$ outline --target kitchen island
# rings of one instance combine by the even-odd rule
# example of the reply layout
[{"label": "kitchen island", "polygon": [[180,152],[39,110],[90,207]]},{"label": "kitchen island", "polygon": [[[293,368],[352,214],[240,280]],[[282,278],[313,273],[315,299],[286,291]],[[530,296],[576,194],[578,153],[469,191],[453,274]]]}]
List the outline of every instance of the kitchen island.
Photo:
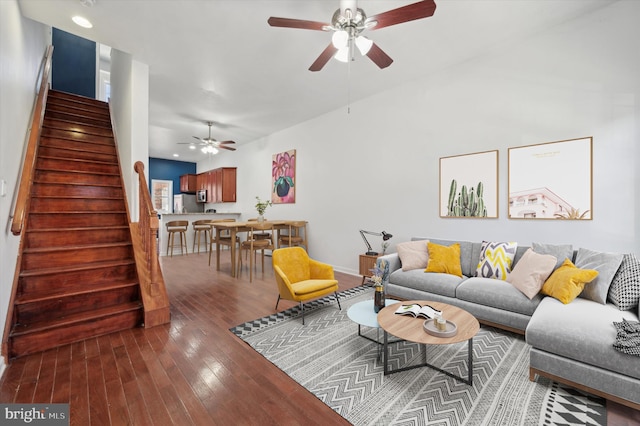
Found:
[{"label": "kitchen island", "polygon": [[[199,220],[234,219],[239,220],[241,213],[229,212],[206,213],[201,212],[197,213],[168,213],[160,215],[159,236],[158,246],[160,251],[160,256],[167,256],[167,247],[168,235],[166,227],[166,222],[181,220],[190,222],[186,233],[187,245],[187,253],[191,255],[194,241],[194,232],[192,223]],[[173,251],[174,255],[180,255],[180,250],[177,244]],[[204,249],[204,244],[201,244],[200,253],[207,253]],[[179,241],[176,237],[176,243]],[[196,253],[198,252],[196,246]]]}]

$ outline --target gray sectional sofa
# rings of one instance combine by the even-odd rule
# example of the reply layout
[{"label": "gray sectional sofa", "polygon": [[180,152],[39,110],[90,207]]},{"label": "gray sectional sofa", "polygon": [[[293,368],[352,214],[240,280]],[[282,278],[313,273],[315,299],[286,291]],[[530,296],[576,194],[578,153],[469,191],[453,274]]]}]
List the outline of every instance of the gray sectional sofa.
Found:
[{"label": "gray sectional sofa", "polygon": [[[617,335],[613,322],[627,321],[639,321],[640,307],[630,310],[623,311],[609,302],[605,304],[579,297],[567,304],[539,293],[530,299],[507,281],[476,276],[476,270],[481,254],[481,242],[457,241],[417,237],[411,241],[424,240],[446,246],[456,243],[460,243],[460,264],[463,277],[442,273],[425,272],[421,269],[403,270],[400,256],[396,252],[379,258],[388,262],[390,275],[386,288],[387,294],[403,299],[439,301],[460,307],[471,313],[483,324],[500,328],[525,335],[526,341],[531,345],[530,358],[530,379],[534,380],[538,374],[640,410],[640,357],[620,352],[612,347]],[[518,245],[512,267],[517,264],[529,247]],[[576,251],[570,249],[569,254],[575,261]]]}]

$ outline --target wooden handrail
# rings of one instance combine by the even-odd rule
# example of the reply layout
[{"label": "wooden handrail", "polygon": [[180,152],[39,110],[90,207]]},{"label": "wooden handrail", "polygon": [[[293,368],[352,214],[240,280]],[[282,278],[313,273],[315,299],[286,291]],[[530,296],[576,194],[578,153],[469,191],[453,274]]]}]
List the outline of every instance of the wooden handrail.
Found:
[{"label": "wooden handrail", "polygon": [[138,174],[139,186],[139,230],[147,265],[150,275],[149,291],[150,295],[155,296],[158,294],[158,271],[157,242],[156,238],[159,227],[159,221],[157,211],[154,210],[149,192],[146,178],[144,172],[144,164],[138,160],[134,165],[134,169]]},{"label": "wooden handrail", "polygon": [[15,235],[19,235],[23,228],[26,210],[34,174],[36,157],[44,116],[49,87],[49,77],[51,69],[53,47],[51,44],[47,49],[45,55],[42,68],[42,75],[39,90],[35,101],[29,137],[23,162],[23,166],[15,205],[11,228],[11,232]]},{"label": "wooden handrail", "polygon": [[134,165],[134,169],[138,174],[139,214],[139,221],[136,226],[132,226],[132,235],[134,242],[134,246],[139,246],[140,250],[134,249],[136,256],[136,262],[144,263],[144,272],[138,274],[140,282],[145,314],[144,327],[151,327],[169,322],[170,320],[169,303],[164,281],[159,265],[157,241],[159,226],[159,220],[157,212],[153,207],[146,178],[144,172],[144,164],[138,160]]}]

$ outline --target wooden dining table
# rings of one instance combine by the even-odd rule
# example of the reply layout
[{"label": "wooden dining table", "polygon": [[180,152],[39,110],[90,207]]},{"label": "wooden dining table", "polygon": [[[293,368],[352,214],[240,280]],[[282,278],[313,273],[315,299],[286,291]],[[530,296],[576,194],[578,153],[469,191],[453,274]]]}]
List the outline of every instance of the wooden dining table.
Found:
[{"label": "wooden dining table", "polygon": [[[248,232],[253,224],[257,221],[236,221],[234,222],[216,222],[211,225],[215,228],[216,251],[216,270],[220,271],[220,246],[219,242],[221,233],[225,231],[229,232],[232,242],[236,240],[236,237],[239,232]],[[276,230],[289,229],[289,233],[291,234],[292,225],[297,222],[301,222],[298,220],[270,220],[262,222],[263,223],[272,224],[275,231]],[[236,244],[231,244],[231,276],[236,277]]]}]

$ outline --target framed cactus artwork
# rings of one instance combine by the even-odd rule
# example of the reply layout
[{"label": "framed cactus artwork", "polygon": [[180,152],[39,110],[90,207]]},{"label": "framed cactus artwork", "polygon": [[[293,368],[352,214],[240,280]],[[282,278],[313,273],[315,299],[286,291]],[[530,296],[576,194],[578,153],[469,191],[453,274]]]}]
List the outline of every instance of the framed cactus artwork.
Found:
[{"label": "framed cactus artwork", "polygon": [[508,185],[509,203],[508,218],[513,219],[592,220],[592,137],[582,138],[517,147],[508,149]]},{"label": "framed cactus artwork", "polygon": [[439,206],[441,218],[498,218],[498,150],[488,151],[440,158],[440,201]]}]

